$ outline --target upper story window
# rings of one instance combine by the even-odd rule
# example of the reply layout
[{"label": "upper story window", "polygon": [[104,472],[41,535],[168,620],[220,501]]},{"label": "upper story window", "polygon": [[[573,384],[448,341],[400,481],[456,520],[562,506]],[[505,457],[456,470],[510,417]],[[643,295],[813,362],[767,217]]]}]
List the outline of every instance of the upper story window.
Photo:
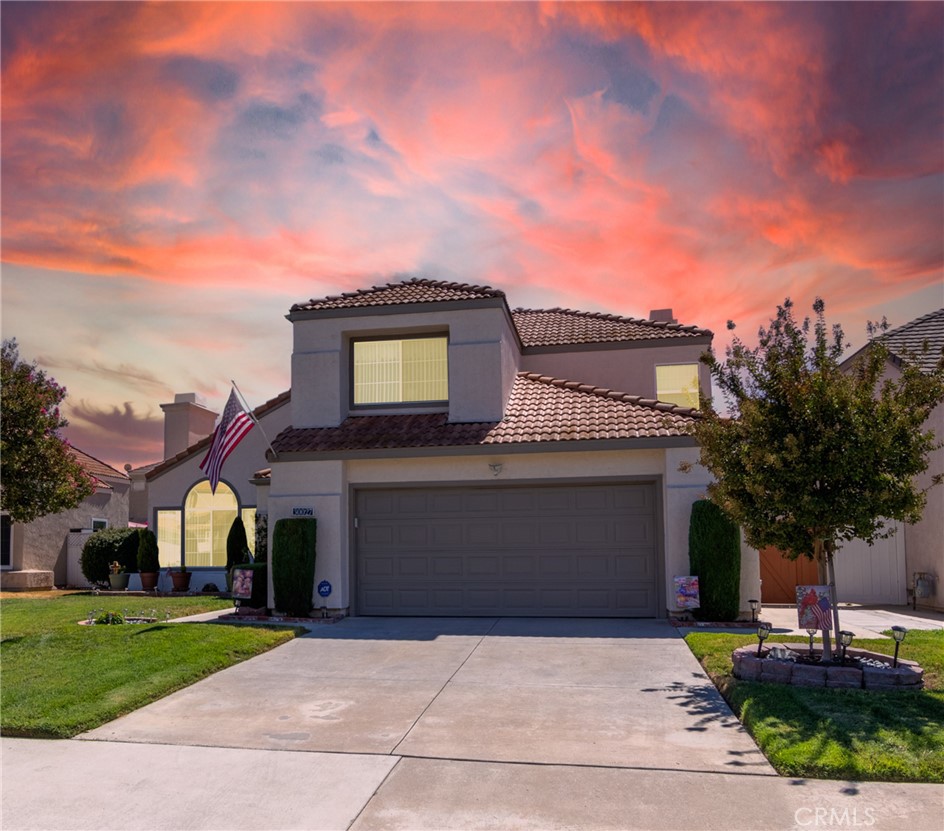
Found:
[{"label": "upper story window", "polygon": [[447,336],[358,340],[353,342],[353,402],[354,406],[393,404],[447,402],[448,396]]},{"label": "upper story window", "polygon": [[699,408],[699,392],[698,363],[686,364],[662,365],[656,366],[656,374],[657,400],[686,407]]}]

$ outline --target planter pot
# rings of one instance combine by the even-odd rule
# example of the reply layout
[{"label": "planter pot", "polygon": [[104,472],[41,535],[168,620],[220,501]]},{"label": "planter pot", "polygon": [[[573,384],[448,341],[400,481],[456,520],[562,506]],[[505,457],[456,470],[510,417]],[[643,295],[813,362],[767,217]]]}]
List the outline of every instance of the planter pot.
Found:
[{"label": "planter pot", "polygon": [[129,579],[129,574],[125,573],[119,574],[109,574],[110,588],[115,591],[120,591],[127,590]]},{"label": "planter pot", "polygon": [[140,576],[142,590],[149,591],[156,589],[159,577],[159,572],[141,572],[139,576]]},{"label": "planter pot", "polygon": [[171,571],[171,576],[173,584],[173,590],[176,592],[185,592],[189,590],[192,574],[188,572]]}]

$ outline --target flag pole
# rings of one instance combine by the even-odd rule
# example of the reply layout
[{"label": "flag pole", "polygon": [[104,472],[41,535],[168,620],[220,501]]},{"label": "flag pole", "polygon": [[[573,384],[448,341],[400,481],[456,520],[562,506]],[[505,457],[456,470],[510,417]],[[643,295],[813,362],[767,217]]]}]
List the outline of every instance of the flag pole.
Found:
[{"label": "flag pole", "polygon": [[278,454],[272,445],[261,424],[254,414],[252,408],[249,407],[248,403],[242,394],[235,381],[231,379],[231,383],[239,398],[247,414],[253,422],[259,429],[269,448],[272,452],[275,459],[278,460]]}]

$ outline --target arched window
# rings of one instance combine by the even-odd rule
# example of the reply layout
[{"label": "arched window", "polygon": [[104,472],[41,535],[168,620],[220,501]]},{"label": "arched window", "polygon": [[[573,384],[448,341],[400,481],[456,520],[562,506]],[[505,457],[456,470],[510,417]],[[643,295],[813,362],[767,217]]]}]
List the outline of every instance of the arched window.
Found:
[{"label": "arched window", "polygon": [[215,566],[226,567],[226,538],[238,511],[238,501],[232,489],[222,481],[218,483],[215,494],[211,493],[210,482],[205,480],[194,485],[188,493],[184,503],[185,561],[188,568]]},{"label": "arched window", "polygon": [[[211,494],[209,481],[203,480],[191,487],[184,499],[183,508],[157,508],[155,513],[161,568],[176,567],[184,563],[188,568],[207,567],[226,567],[226,541],[230,528],[239,508],[236,493],[224,482],[219,483],[215,494]],[[255,507],[243,507],[240,512],[247,535],[247,542],[251,554],[255,549]]]}]

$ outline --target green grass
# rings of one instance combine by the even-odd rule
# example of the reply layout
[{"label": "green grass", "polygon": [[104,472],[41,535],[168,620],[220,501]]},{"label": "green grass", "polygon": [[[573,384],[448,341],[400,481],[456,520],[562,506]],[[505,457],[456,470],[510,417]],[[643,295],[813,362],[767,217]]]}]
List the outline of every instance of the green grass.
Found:
[{"label": "green grass", "polygon": [[[165,610],[178,617],[232,606],[232,601],[218,598],[189,597],[171,598],[131,597],[114,599],[87,593],[38,598],[5,598],[0,603],[0,731],[4,736],[67,738],[121,716],[215,672],[293,639],[296,630],[217,624],[179,624],[163,622]],[[122,612],[127,607],[132,613],[155,608],[160,622],[153,624],[106,626],[78,626],[92,608]]]},{"label": "green grass", "polygon": [[[732,677],[731,653],[738,646],[757,643],[755,636],[695,632],[686,636],[686,642],[778,773],[793,777],[865,781],[944,782],[944,631],[909,631],[899,657],[917,661],[925,670],[925,689],[918,692],[877,692],[794,687],[768,683],[741,681]],[[894,651],[893,640],[857,638],[853,646],[891,655]],[[775,637],[777,641],[806,642],[804,637]]]}]

